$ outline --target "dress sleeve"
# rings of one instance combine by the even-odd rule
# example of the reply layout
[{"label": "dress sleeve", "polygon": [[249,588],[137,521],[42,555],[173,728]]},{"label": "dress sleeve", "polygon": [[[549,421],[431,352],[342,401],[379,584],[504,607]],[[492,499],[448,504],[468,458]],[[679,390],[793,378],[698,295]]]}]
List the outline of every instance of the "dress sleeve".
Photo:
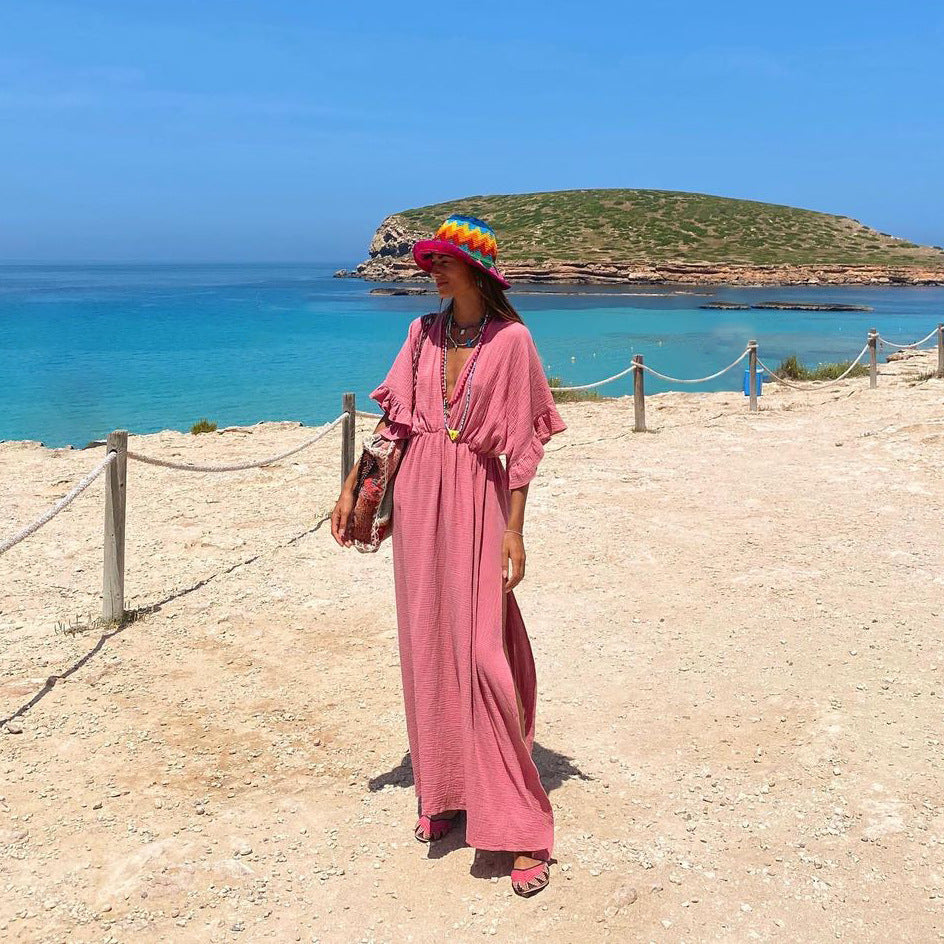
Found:
[{"label": "dress sleeve", "polygon": [[517,345],[510,362],[506,417],[507,416],[505,451],[509,490],[526,484],[535,476],[538,465],[544,454],[544,446],[553,435],[567,428],[557,411],[549,385],[530,331],[521,333],[521,342]]},{"label": "dress sleeve", "polygon": [[413,418],[411,409],[413,376],[413,351],[419,339],[422,325],[422,317],[417,317],[410,323],[407,335],[385,378],[368,396],[382,407],[389,419],[389,425],[381,431],[380,436],[390,440],[408,438],[412,432],[412,422]]}]

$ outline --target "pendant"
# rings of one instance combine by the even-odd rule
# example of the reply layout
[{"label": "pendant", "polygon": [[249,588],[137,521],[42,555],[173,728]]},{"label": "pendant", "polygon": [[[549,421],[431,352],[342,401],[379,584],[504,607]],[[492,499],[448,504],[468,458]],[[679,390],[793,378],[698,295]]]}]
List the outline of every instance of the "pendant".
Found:
[{"label": "pendant", "polygon": [[454,443],[457,439],[459,434],[459,429],[451,429],[447,427],[446,431],[451,439]]}]

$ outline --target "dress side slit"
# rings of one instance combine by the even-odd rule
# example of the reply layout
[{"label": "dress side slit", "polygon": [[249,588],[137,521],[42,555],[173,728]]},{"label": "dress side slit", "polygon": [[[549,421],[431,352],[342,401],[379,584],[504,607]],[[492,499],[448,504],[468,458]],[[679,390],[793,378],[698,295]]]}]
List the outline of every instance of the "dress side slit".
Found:
[{"label": "dress side slit", "polygon": [[525,725],[523,704],[517,686],[512,668],[507,645],[507,594],[503,590],[502,595],[502,639],[505,658],[509,665],[509,669],[515,694],[519,723],[522,739],[525,740]]}]

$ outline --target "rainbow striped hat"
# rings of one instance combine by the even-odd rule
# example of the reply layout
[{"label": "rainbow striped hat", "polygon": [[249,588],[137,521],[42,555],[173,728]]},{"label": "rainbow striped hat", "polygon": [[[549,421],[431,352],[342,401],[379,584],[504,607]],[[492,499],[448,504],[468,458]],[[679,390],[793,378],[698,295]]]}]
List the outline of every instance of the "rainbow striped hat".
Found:
[{"label": "rainbow striped hat", "polygon": [[433,253],[446,253],[469,263],[491,276],[504,288],[508,288],[510,284],[496,268],[497,244],[494,232],[490,226],[481,219],[463,215],[453,214],[443,222],[432,239],[419,240],[414,244],[413,253],[416,262],[425,272],[432,270],[429,256]]}]

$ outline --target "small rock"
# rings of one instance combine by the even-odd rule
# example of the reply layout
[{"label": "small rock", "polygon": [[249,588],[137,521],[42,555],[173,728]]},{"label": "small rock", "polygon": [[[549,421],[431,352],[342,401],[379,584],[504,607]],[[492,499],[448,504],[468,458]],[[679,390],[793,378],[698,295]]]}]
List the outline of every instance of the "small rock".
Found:
[{"label": "small rock", "polygon": [[4,725],[4,731],[9,734],[22,734],[24,729],[21,722],[13,718]]},{"label": "small rock", "polygon": [[631,886],[620,886],[612,896],[612,904],[617,914],[624,908],[628,907],[637,901],[638,895],[636,889]]}]

